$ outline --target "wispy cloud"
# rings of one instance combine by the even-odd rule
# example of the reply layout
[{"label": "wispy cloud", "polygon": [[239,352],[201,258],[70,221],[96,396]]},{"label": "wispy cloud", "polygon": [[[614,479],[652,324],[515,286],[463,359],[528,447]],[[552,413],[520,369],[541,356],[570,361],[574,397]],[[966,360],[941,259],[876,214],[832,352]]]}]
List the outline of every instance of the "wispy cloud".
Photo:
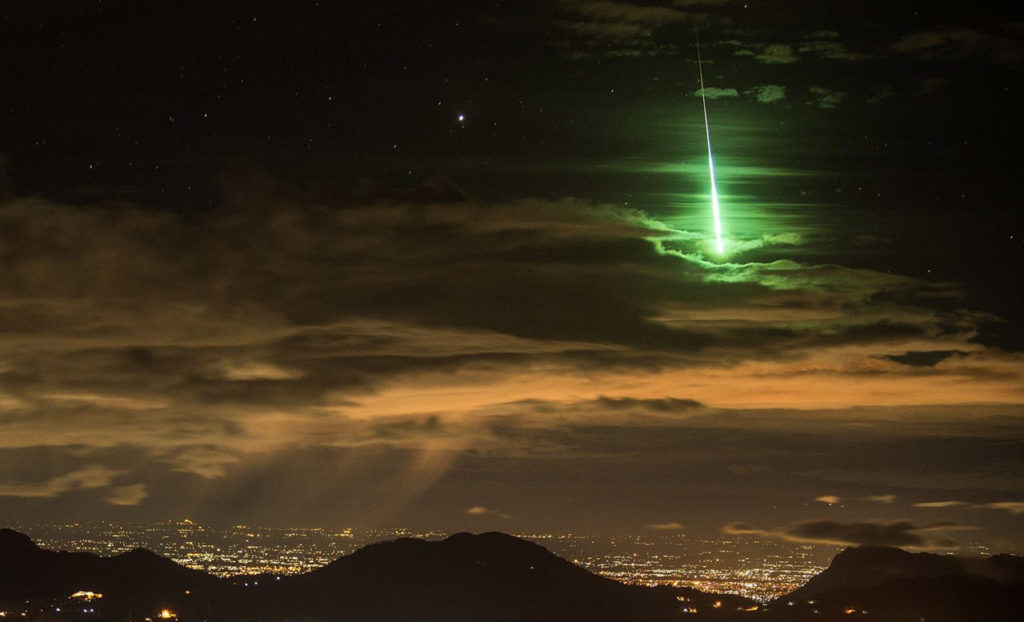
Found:
[{"label": "wispy cloud", "polygon": [[77,470],[37,483],[0,483],[0,497],[49,498],[56,497],[73,490],[104,488],[109,486],[113,480],[121,472],[98,465],[89,465]]},{"label": "wispy cloud", "polygon": [[885,494],[883,495],[871,495],[864,498],[864,500],[869,502],[890,504],[895,502],[897,496],[893,494]]},{"label": "wispy cloud", "polygon": [[685,527],[681,523],[677,522],[668,522],[664,523],[660,523],[650,524],[645,527],[657,531],[676,531],[681,530]]},{"label": "wispy cloud", "polygon": [[947,508],[967,505],[967,503],[962,501],[955,501],[952,500],[948,501],[939,501],[915,503],[913,507],[924,508],[934,508],[943,509]]},{"label": "wispy cloud", "polygon": [[995,502],[984,504],[980,507],[1005,511],[1014,514],[1024,514],[1024,502],[1020,501],[1004,501],[1002,502]]}]

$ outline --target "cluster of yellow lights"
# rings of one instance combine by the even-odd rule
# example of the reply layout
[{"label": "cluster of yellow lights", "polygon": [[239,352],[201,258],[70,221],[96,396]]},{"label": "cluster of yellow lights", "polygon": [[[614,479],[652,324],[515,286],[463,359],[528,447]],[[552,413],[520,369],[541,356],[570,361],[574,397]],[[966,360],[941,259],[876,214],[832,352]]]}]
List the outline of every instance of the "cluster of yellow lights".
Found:
[{"label": "cluster of yellow lights", "polygon": [[166,620],[177,618],[177,614],[168,609],[162,609],[158,615],[159,618]]},{"label": "cluster of yellow lights", "polygon": [[71,598],[81,599],[86,601],[90,601],[102,598],[103,594],[90,591],[80,590],[71,595]]}]

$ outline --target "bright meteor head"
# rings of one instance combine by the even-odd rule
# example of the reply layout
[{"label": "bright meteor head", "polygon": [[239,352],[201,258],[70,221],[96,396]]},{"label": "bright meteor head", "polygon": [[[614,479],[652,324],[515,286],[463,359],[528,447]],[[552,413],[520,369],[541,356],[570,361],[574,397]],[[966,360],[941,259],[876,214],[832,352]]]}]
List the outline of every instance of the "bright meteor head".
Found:
[{"label": "bright meteor head", "polygon": [[724,254],[724,246],[720,213],[720,207],[715,178],[713,160],[710,151],[710,141],[709,143],[709,163],[711,187],[711,195],[713,222],[715,237],[716,250],[718,254]]}]

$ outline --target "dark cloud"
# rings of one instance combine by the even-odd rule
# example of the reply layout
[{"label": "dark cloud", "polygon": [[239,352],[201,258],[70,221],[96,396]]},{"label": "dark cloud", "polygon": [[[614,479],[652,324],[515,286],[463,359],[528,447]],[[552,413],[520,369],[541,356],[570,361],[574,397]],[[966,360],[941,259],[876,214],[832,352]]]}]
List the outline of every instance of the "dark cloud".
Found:
[{"label": "dark cloud", "polygon": [[720,8],[729,3],[715,0],[671,2],[669,6],[664,3],[639,3],[598,0],[561,0],[558,5],[566,19],[559,21],[565,31],[571,34],[574,40],[568,44],[570,58],[581,59],[596,57],[632,58],[676,54],[680,45],[678,35],[697,25],[728,24],[732,19]]},{"label": "dark cloud", "polygon": [[731,523],[722,529],[730,535],[754,535],[780,538],[794,542],[857,546],[885,546],[918,549],[941,549],[956,548],[957,542],[943,533],[950,530],[959,530],[971,527],[952,523],[935,523],[927,525],[918,525],[909,521],[875,522],[868,521],[856,522],[842,522],[831,520],[812,520],[795,523],[779,529],[771,530],[760,529],[745,523]]},{"label": "dark cloud", "polygon": [[799,54],[793,50],[792,45],[781,43],[774,43],[766,46],[758,53],[754,55],[755,60],[768,64],[787,64],[794,63],[800,60]]},{"label": "dark cloud", "polygon": [[602,0],[563,0],[562,6],[570,10],[577,12],[583,17],[615,23],[619,22],[659,25],[691,21],[693,18],[691,14],[684,11],[657,4],[639,4]]},{"label": "dark cloud", "polygon": [[839,33],[832,31],[816,31],[804,36],[804,42],[798,46],[798,53],[816,55],[827,59],[850,60],[866,60],[873,57],[868,54],[850,51],[839,38]]},{"label": "dark cloud", "polygon": [[598,406],[612,410],[640,409],[662,413],[685,412],[700,408],[702,404],[694,400],[675,398],[670,398],[655,400],[642,400],[630,398],[613,398],[602,396],[597,401]]},{"label": "dark cloud", "polygon": [[813,104],[821,108],[831,109],[836,107],[846,98],[846,93],[825,87],[817,86],[810,86],[809,91],[813,97]]},{"label": "dark cloud", "polygon": [[925,60],[948,59],[972,59],[1019,68],[1024,60],[1024,46],[1018,37],[1010,32],[1003,33],[987,31],[974,28],[921,31],[904,36],[892,45],[892,49],[899,52],[913,55]]}]

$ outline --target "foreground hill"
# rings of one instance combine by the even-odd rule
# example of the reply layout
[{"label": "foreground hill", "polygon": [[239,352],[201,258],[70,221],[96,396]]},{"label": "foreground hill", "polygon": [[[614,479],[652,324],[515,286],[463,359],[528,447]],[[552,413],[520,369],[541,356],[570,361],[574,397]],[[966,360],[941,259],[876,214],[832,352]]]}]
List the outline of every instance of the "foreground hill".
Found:
[{"label": "foreground hill", "polygon": [[[500,533],[470,534],[461,532],[442,541],[404,539],[370,545],[308,574],[284,578],[269,588],[266,608],[284,613],[301,610],[317,619],[390,620],[438,620],[675,620],[679,604],[670,591],[630,586],[598,576],[552,554],[539,545]],[[302,605],[307,598],[312,608]]]},{"label": "foreground hill", "polygon": [[234,589],[230,582],[199,571],[189,569],[141,548],[114,557],[100,557],[90,553],[55,552],[39,548],[25,535],[6,529],[0,529],[0,609],[17,610],[24,601],[47,603],[64,601],[75,592],[86,591],[104,594],[103,599],[94,604],[107,611],[159,612],[163,608],[183,607],[183,596],[195,601],[230,596]]},{"label": "foreground hill", "polygon": [[788,599],[803,600],[838,589],[868,588],[899,580],[919,578],[932,578],[955,576],[982,582],[994,582],[1006,585],[1024,582],[1024,556],[1000,555],[982,559],[970,559],[956,556],[925,553],[910,553],[897,548],[883,547],[850,547],[835,556],[829,567],[790,595]]},{"label": "foreground hill", "polygon": [[766,620],[849,620],[855,613],[858,620],[926,620],[930,622],[1017,622],[1024,619],[1024,557],[1003,555],[980,559],[922,553],[912,553],[889,547],[861,547],[846,549],[835,557],[829,567],[796,591],[768,604]]}]

